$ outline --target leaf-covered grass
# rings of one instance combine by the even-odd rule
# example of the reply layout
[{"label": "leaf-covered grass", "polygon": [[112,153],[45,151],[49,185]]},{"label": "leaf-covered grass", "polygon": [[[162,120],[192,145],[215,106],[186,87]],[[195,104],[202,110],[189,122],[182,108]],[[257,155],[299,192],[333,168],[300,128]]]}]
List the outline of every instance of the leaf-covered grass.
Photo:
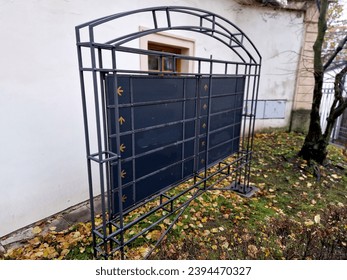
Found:
[{"label": "leaf-covered grass", "polygon": [[[325,166],[309,163],[296,156],[304,140],[303,135],[278,131],[270,133],[259,133],[254,138],[254,153],[251,174],[251,183],[260,189],[252,198],[243,198],[229,191],[215,190],[207,192],[194,200],[175,224],[160,246],[150,255],[151,259],[347,259],[347,160],[340,148],[329,146],[329,163]],[[15,250],[11,250],[5,255],[6,259],[88,259],[93,258],[90,231],[91,225],[87,223],[77,225],[64,232],[59,233],[52,231],[44,236],[39,235]],[[141,259],[147,254],[151,245],[155,243],[170,223],[169,218],[131,245],[126,251],[128,259]],[[128,238],[134,235],[146,224],[142,223],[128,232]]]}]

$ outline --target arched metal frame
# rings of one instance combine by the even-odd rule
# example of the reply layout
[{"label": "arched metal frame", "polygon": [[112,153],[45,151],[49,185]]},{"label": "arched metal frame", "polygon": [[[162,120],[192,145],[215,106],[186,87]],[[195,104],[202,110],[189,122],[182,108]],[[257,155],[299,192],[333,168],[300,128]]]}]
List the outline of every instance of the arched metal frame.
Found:
[{"label": "arched metal frame", "polygon": [[[213,13],[196,8],[182,7],[154,7],[115,14],[82,24],[76,27],[76,34],[85,134],[90,202],[94,252],[95,257],[108,258],[118,253],[123,260],[126,256],[125,248],[138,238],[157,226],[170,216],[176,215],[156,245],[160,242],[192,200],[206,191],[211,189],[224,180],[232,181],[230,189],[246,196],[252,194],[255,189],[249,183],[257,98],[258,94],[261,60],[260,54],[248,37],[237,27],[226,19]],[[171,76],[204,78],[210,81],[216,77],[244,77],[244,84],[242,121],[239,150],[231,155],[231,159],[222,158],[212,169],[207,160],[202,169],[195,169],[189,184],[173,194],[169,192],[178,185],[170,186],[131,207],[123,209],[122,161],[120,144],[116,150],[111,148],[107,98],[107,77],[113,77],[113,88],[118,89],[118,77],[125,75],[153,75],[153,72],[136,69],[122,69],[117,66],[117,55],[122,53],[137,55],[156,55],[194,62],[196,66],[194,72],[184,73],[159,71],[155,73],[161,77]],[[124,44],[150,34],[169,30],[178,30],[189,31],[209,36],[227,47],[234,55],[232,59],[219,60],[208,57],[197,57],[146,50],[138,48],[128,47]],[[101,42],[96,41],[100,26],[115,22],[135,14],[140,18],[149,20],[152,24],[152,28],[123,35]],[[157,219],[139,232],[126,237],[126,233],[136,225],[145,220],[152,215],[156,215]],[[199,25],[179,25],[172,23],[181,15],[197,20]],[[95,219],[94,197],[100,193],[101,200],[101,222]],[[114,119],[119,120],[118,93],[114,91]],[[133,218],[131,213],[142,207],[154,202],[144,213]],[[115,121],[115,142],[120,143],[120,123]],[[225,73],[213,73],[214,65],[223,65]],[[203,70],[201,64],[208,63],[208,71]],[[98,183],[93,182],[93,177],[98,177]],[[184,197],[184,202],[177,202]],[[106,63],[112,67],[104,67]],[[209,99],[212,94],[209,89]],[[116,210],[114,202],[118,205]]]}]

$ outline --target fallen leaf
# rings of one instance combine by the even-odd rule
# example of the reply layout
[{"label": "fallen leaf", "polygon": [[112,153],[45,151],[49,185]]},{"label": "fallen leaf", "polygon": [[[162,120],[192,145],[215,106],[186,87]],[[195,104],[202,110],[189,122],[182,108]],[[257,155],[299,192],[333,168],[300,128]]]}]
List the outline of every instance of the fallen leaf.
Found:
[{"label": "fallen leaf", "polygon": [[139,251],[143,258],[144,257],[148,254],[148,253],[150,250],[150,248],[148,247],[141,247],[139,250]]},{"label": "fallen leaf", "polygon": [[150,232],[146,235],[146,238],[150,240],[155,240],[159,239],[160,235],[161,237],[161,232],[158,230],[154,230]]},{"label": "fallen leaf", "polygon": [[63,249],[60,254],[63,258],[65,256],[71,251],[68,249]]},{"label": "fallen leaf", "polygon": [[303,223],[307,226],[311,226],[315,223],[311,220],[309,220]]},{"label": "fallen leaf", "polygon": [[36,246],[40,244],[41,242],[39,238],[37,237],[35,237],[35,238],[28,241],[28,243],[32,245],[32,246]]},{"label": "fallen leaf", "polygon": [[222,246],[223,248],[227,249],[229,246],[229,241],[228,243],[227,241],[223,243]]},{"label": "fallen leaf", "polygon": [[258,252],[258,248],[254,245],[250,244],[252,245],[248,245],[247,252],[250,257],[255,258],[256,258],[256,256]]},{"label": "fallen leaf", "polygon": [[314,218],[315,223],[319,224],[320,223],[320,219],[321,219],[319,214],[317,214]]},{"label": "fallen leaf", "polygon": [[39,251],[35,253],[34,256],[37,257],[41,257],[45,254],[44,253],[43,251]]},{"label": "fallen leaf", "polygon": [[177,221],[177,226],[181,227],[185,225],[180,221],[178,223]]},{"label": "fallen leaf", "polygon": [[34,234],[38,234],[42,232],[42,229],[40,227],[36,226],[37,227],[34,227],[32,231]]}]

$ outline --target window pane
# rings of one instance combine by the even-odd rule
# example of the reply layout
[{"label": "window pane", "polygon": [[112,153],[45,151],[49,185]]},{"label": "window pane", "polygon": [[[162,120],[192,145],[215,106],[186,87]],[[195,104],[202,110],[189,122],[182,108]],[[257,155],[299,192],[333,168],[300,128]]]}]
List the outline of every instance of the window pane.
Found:
[{"label": "window pane", "polygon": [[164,71],[172,71],[174,70],[173,63],[173,58],[169,57],[165,57],[163,58],[164,60]]},{"label": "window pane", "polygon": [[148,55],[148,69],[151,70],[159,70],[159,57],[154,55]]}]

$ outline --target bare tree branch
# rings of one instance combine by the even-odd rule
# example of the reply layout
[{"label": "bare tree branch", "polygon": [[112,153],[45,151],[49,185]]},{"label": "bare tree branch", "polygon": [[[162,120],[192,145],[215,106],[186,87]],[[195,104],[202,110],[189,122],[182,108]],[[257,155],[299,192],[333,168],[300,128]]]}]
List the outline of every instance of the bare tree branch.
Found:
[{"label": "bare tree branch", "polygon": [[327,125],[324,133],[324,137],[328,139],[330,136],[334,125],[336,120],[344,111],[347,107],[347,98],[343,98],[343,86],[345,86],[341,83],[343,82],[344,78],[347,74],[347,65],[345,65],[345,67],[336,75],[334,85],[334,100],[330,110],[329,116],[327,119]]},{"label": "bare tree branch", "polygon": [[330,57],[325,64],[323,68],[325,70],[329,67],[335,58],[338,54],[343,48],[347,41],[347,34],[340,42],[339,44],[332,55]]}]

